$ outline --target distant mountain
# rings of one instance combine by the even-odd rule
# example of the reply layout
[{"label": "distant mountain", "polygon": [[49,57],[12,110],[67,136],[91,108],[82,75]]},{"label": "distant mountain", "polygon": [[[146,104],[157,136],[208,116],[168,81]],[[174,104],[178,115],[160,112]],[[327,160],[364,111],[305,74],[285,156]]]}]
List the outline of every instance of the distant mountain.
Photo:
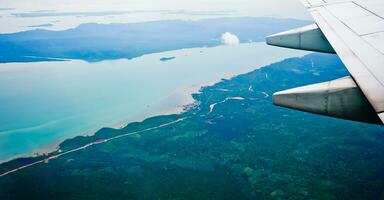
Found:
[{"label": "distant mountain", "polygon": [[[47,58],[82,59],[90,62],[108,59],[127,58],[134,58],[145,54],[178,49],[208,46],[215,46],[221,44],[221,35],[225,32],[230,32],[238,36],[241,42],[258,41],[263,41],[267,35],[292,28],[302,26],[310,22],[293,19],[261,18],[241,17],[239,18],[229,18],[207,19],[195,21],[169,20],[138,23],[114,24],[83,24],[75,28],[61,31],[52,31],[40,29],[9,34],[0,34],[0,62],[30,62],[43,60],[47,60]],[[30,56],[34,56],[32,60]]]}]

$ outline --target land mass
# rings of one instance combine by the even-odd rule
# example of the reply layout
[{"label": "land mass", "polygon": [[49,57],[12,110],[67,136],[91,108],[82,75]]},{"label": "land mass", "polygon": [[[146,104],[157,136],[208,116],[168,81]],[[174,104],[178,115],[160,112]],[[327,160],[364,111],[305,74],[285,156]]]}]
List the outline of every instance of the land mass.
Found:
[{"label": "land mass", "polygon": [[163,62],[175,59],[177,57],[163,57],[159,59],[161,60],[159,61],[163,61]]},{"label": "land mass", "polygon": [[216,46],[221,44],[221,35],[225,32],[230,32],[236,35],[240,38],[240,42],[254,42],[263,41],[267,35],[281,31],[309,24],[310,22],[301,20],[291,19],[239,17],[235,18],[227,18],[207,19],[195,21],[171,20],[158,21],[138,23],[104,24],[88,23],[90,24],[83,24],[75,28],[61,31],[52,31],[41,29],[8,34],[0,34],[0,63],[13,62],[22,62],[49,61],[45,58],[80,59],[90,62],[94,62],[103,60],[125,58],[129,59],[141,56],[146,54],[186,48],[202,47],[206,46],[209,47]]},{"label": "land mass", "polygon": [[299,58],[291,58],[230,79],[225,79],[212,86],[203,87],[200,92],[193,95],[196,103],[180,114],[153,117],[140,122],[131,123],[122,129],[104,128],[92,136],[81,136],[67,140],[60,145],[60,150],[44,156],[18,159],[0,165],[0,175],[38,161],[37,164],[0,176],[0,199],[193,199],[378,199],[382,198],[384,158],[384,147],[383,128],[379,126],[348,121],[310,114],[277,107],[271,104],[271,94],[280,90],[341,77],[349,74],[336,55],[312,54]]}]

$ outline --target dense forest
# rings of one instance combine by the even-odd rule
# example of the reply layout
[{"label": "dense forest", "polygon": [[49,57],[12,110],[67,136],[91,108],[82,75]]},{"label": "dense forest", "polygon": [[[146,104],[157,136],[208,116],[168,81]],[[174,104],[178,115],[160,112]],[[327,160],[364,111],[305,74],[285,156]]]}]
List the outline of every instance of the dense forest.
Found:
[{"label": "dense forest", "polygon": [[[202,88],[200,92],[193,95],[197,103],[187,106],[184,113],[180,114],[153,117],[141,122],[132,123],[122,129],[103,128],[93,136],[79,137],[65,141],[59,148],[62,153],[96,141],[95,145],[27,168],[0,178],[0,199],[149,199],[323,199],[383,199],[384,175],[384,145],[383,128],[378,126],[325,117],[277,107],[271,104],[271,96],[274,92],[284,89],[337,78],[348,74],[337,56],[320,54],[311,54],[301,58],[291,58],[207,87]],[[39,157],[14,160],[0,166],[1,172],[44,158]],[[129,135],[106,142],[102,141],[124,134]],[[49,156],[61,153],[56,151]]]}]

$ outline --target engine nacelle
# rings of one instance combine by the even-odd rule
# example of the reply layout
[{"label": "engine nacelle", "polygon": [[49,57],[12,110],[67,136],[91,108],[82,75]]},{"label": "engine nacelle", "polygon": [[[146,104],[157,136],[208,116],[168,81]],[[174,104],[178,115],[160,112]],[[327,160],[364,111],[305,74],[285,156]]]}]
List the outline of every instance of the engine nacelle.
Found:
[{"label": "engine nacelle", "polygon": [[287,31],[275,34],[267,37],[266,40],[267,44],[275,46],[312,51],[322,52],[329,53],[336,53],[320,29],[316,24],[312,24],[307,26]]},{"label": "engine nacelle", "polygon": [[376,124],[382,124],[382,123],[375,111],[364,95],[351,77],[347,76],[342,78],[326,82],[314,84],[282,91],[273,94],[273,104],[298,110],[329,116],[345,119]]}]

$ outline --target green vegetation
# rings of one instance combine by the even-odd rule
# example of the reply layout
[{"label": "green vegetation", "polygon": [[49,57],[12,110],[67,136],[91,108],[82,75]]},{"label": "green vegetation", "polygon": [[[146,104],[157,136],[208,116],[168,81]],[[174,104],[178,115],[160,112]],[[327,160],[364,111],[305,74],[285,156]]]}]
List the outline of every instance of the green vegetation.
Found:
[{"label": "green vegetation", "polygon": [[[284,109],[271,105],[271,94],[276,91],[297,86],[338,78],[347,74],[340,60],[335,56],[320,54],[312,54],[301,58],[292,58],[228,80],[224,80],[212,86],[202,88],[200,93],[193,95],[198,103],[181,114],[150,118],[142,122],[132,123],[120,130],[104,128],[91,137],[79,137],[65,141],[61,146],[63,152],[97,140],[158,126],[182,118],[186,119],[176,123],[96,145],[20,171],[0,178],[0,199],[180,199],[383,199],[384,176],[382,172],[384,168],[384,140],[382,127],[337,119]],[[3,173],[10,165],[17,166],[30,162],[27,158],[0,165],[0,169]]]}]

